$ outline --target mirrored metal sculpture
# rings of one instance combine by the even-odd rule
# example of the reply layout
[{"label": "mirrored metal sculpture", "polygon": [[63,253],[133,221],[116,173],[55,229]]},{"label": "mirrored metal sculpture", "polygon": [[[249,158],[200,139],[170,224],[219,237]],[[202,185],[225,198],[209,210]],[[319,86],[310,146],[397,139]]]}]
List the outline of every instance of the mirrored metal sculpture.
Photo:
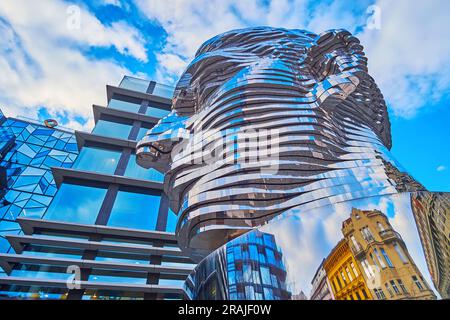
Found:
[{"label": "mirrored metal sculpture", "polygon": [[[192,298],[215,299],[298,299],[315,297],[367,299],[389,297],[386,286],[371,288],[363,273],[376,275],[375,260],[364,264],[341,226],[358,209],[386,222],[384,237],[393,238],[391,250],[402,252],[409,266],[410,277],[401,283],[406,287],[411,283],[422,285],[423,293],[407,296],[415,298],[431,298],[448,295],[448,232],[436,237],[424,228],[431,222],[430,203],[424,213],[415,207],[409,209],[407,233],[417,235],[411,245],[403,241],[404,235],[391,226],[386,210],[365,203],[341,212],[325,209],[375,197],[382,203],[392,201],[392,197],[415,198],[426,189],[406,173],[388,152],[391,146],[390,125],[384,99],[374,80],[368,73],[367,60],[358,39],[345,30],[333,30],[317,35],[307,31],[264,27],[229,31],[204,42],[179,80],[174,94],[172,112],[147,133],[137,146],[137,160],[140,165],[157,169],[165,174],[164,188],[170,199],[170,207],[179,217],[177,232],[181,248],[194,259],[201,262],[188,280],[186,287]],[[332,287],[336,278],[342,282],[345,268],[354,269],[352,277],[363,290],[348,295]],[[320,213],[325,210],[330,221],[311,235],[307,225],[297,225],[295,221],[309,221],[314,224],[323,223]],[[425,256],[409,254],[420,243],[431,243]],[[364,247],[365,255],[380,256],[388,264],[380,248]],[[382,277],[394,292],[389,274],[384,273]],[[432,274],[421,269],[425,258]],[[372,236],[377,246],[387,239]],[[413,219],[424,221],[418,232]],[[321,292],[311,292],[311,280]],[[308,266],[292,274],[292,269],[304,266],[307,261]],[[440,194],[440,202],[448,201],[448,196]],[[325,236],[331,236],[333,241],[322,243]],[[434,252],[438,242],[441,247],[440,254]],[[349,274],[346,275],[346,284],[353,283]],[[442,213],[448,218],[448,205]]]}]

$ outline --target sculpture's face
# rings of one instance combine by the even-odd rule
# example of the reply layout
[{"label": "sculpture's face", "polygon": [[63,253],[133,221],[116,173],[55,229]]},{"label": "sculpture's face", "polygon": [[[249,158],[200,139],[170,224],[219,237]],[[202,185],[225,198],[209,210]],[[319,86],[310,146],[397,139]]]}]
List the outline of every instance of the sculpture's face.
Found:
[{"label": "sculpture's face", "polygon": [[[364,148],[382,154],[385,147],[390,147],[390,129],[384,100],[372,78],[367,73],[366,59],[358,40],[343,30],[329,31],[319,36],[305,31],[265,28],[254,28],[229,32],[211,39],[203,45],[179,81],[174,97],[172,113],[158,123],[138,145],[138,162],[145,167],[154,167],[166,173],[165,186],[172,210],[179,214],[178,231],[182,247],[194,249],[199,257],[248,229],[262,224],[275,215],[307,202],[344,193],[341,185],[352,185],[352,190],[367,189],[354,168],[358,167],[356,161],[364,159],[356,148]],[[372,168],[372,175],[381,174]]]}]

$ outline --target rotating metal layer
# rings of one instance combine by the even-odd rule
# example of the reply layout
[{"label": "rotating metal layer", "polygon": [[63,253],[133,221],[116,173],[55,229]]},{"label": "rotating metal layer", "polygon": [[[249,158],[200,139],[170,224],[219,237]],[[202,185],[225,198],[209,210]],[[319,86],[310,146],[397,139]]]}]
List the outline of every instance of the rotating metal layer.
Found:
[{"label": "rotating metal layer", "polygon": [[[231,31],[217,36],[204,43],[179,80],[174,94],[172,112],[147,133],[137,146],[137,162],[147,168],[154,167],[165,174],[164,188],[170,199],[170,207],[179,217],[177,232],[181,248],[194,259],[200,260],[213,250],[251,229],[260,226],[285,211],[304,205],[311,207],[370,196],[425,189],[406,173],[391,156],[389,150],[391,146],[390,125],[383,96],[367,70],[367,59],[358,40],[345,30],[333,30],[317,35],[307,31],[258,27]],[[246,158],[249,145],[248,139],[257,141],[258,151],[265,148],[276,151],[268,157]],[[268,140],[260,139],[262,133],[273,133]]]}]

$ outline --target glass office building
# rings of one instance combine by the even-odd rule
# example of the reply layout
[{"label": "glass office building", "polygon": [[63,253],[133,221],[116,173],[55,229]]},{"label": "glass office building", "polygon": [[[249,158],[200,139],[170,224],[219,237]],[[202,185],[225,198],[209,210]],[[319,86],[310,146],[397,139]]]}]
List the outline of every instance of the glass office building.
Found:
[{"label": "glass office building", "polygon": [[93,105],[95,126],[91,133],[76,131],[67,152],[74,155],[69,166],[64,160],[61,164],[41,162],[52,168],[47,179],[54,184],[44,188],[44,182],[39,184],[42,189],[40,196],[51,195],[44,209],[31,215],[17,215],[13,222],[17,233],[5,235],[4,242],[12,246],[11,253],[0,256],[0,264],[5,272],[0,279],[1,294],[9,298],[64,299],[180,299],[184,297],[183,283],[193,266],[191,260],[181,253],[174,234],[176,217],[168,208],[168,200],[162,188],[163,175],[155,170],[147,170],[137,165],[135,152],[136,142],[164,116],[170,112],[173,88],[153,82],[125,76],[119,86],[107,86],[107,106]]},{"label": "glass office building", "polygon": [[11,251],[11,247],[5,236],[10,235],[17,235],[21,233],[20,227],[16,221],[17,218],[42,218],[57,190],[51,170],[52,167],[62,167],[71,168],[78,154],[75,137],[73,131],[60,127],[54,128],[48,127],[39,122],[23,118],[6,118],[0,110],[0,215],[0,255]]}]

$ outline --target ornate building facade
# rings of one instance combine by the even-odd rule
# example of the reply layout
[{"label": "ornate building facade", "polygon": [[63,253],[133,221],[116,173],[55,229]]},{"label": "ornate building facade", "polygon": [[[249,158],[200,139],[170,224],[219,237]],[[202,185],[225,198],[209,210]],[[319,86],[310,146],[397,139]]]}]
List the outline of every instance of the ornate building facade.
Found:
[{"label": "ornate building facade", "polygon": [[343,234],[360,269],[364,271],[364,277],[366,282],[370,284],[372,295],[379,298],[388,297],[395,300],[400,299],[435,299],[436,297],[425,280],[408,251],[408,249],[400,234],[394,230],[385,214],[378,210],[363,211],[353,208],[350,217],[343,222],[342,230]]},{"label": "ornate building facade", "polygon": [[331,284],[334,299],[339,300],[363,300],[372,299],[371,293],[359,268],[358,267],[350,249],[347,239],[342,239],[331,252],[324,262],[324,269]]},{"label": "ornate building facade", "polygon": [[423,246],[428,266],[429,267],[433,282],[443,297],[450,298],[450,205],[450,198],[449,194],[439,193],[417,193],[412,195],[411,200],[415,219],[420,232],[421,241]]},{"label": "ornate building facade", "polygon": [[15,219],[24,217],[41,219],[56,193],[57,188],[52,173],[51,167],[61,167],[70,168],[76,160],[78,153],[74,132],[69,129],[61,127],[50,127],[41,122],[23,118],[5,117],[0,109],[0,254],[8,252],[12,249],[5,236],[20,234],[20,228]]}]

